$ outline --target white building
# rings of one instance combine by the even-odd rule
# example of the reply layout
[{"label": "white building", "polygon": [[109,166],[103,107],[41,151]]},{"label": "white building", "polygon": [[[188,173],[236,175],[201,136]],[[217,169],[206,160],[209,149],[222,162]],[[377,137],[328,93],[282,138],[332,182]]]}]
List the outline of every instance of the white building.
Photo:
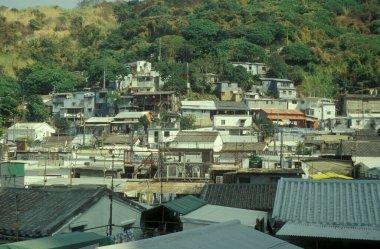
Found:
[{"label": "white building", "polygon": [[376,168],[369,169],[366,173],[366,177],[370,178],[379,179],[380,179],[380,167],[374,167]]},{"label": "white building", "polygon": [[267,71],[267,68],[265,64],[264,63],[246,62],[232,62],[231,64],[235,67],[240,66],[244,67],[247,71],[249,73],[253,75],[258,75],[262,77],[266,75]]},{"label": "white building", "polygon": [[208,150],[216,152],[221,150],[223,146],[223,142],[221,136],[218,131],[193,131],[183,131],[179,132],[172,142],[171,141],[169,145],[169,149],[196,150]]},{"label": "white building", "polygon": [[304,97],[306,98],[287,100],[288,101],[287,105],[289,110],[297,110],[303,112],[305,115],[313,117],[318,119],[320,124],[320,128],[331,128],[336,117],[336,106],[333,100],[331,99],[315,97]]},{"label": "white building", "polygon": [[42,141],[47,137],[51,136],[51,134],[56,132],[56,130],[51,126],[45,122],[36,123],[38,122],[34,123],[17,123],[12,126],[8,128],[8,141],[14,141],[22,139],[29,139],[33,141],[37,140]]},{"label": "white building", "polygon": [[248,135],[250,130],[252,130],[252,116],[248,115],[214,115],[213,118],[213,127],[215,130],[222,131],[228,131],[230,135]]},{"label": "white building", "polygon": [[349,114],[347,115],[348,119],[348,127],[352,129],[378,129],[380,126],[380,114],[373,114],[364,113],[360,114]]}]

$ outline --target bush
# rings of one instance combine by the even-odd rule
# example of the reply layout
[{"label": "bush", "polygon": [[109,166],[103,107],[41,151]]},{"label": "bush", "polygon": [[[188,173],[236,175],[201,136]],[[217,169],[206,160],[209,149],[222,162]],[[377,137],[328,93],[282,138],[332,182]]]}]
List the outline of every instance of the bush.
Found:
[{"label": "bush", "polygon": [[43,24],[35,19],[31,19],[29,22],[29,27],[33,30],[41,30],[43,28]]},{"label": "bush", "polygon": [[313,55],[308,47],[302,44],[294,44],[284,48],[281,53],[282,53],[286,62],[291,64],[302,65],[306,64],[309,62],[313,61]]},{"label": "bush", "polygon": [[272,32],[268,27],[263,26],[259,26],[252,29],[247,32],[247,37],[249,41],[255,44],[264,46],[269,45],[273,42],[275,37],[274,36]]}]

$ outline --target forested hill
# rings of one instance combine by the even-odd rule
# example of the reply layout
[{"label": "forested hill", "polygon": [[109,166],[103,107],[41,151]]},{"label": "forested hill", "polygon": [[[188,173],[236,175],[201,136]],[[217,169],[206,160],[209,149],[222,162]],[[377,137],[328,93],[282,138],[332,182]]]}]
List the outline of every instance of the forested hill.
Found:
[{"label": "forested hill", "polygon": [[[26,9],[20,10],[1,7],[0,12],[0,88],[0,97],[10,97],[14,99],[35,94],[47,94],[53,90],[66,91],[80,86],[93,84],[101,80],[104,70],[108,81],[127,73],[123,63],[139,60],[149,60],[161,73],[166,81],[165,88],[184,92],[186,85],[186,64],[188,63],[189,78],[193,92],[208,93],[210,87],[201,76],[205,73],[217,74],[220,80],[237,82],[247,89],[256,81],[239,68],[234,68],[228,63],[234,61],[267,63],[271,69],[268,76],[293,79],[303,95],[334,97],[340,91],[356,91],[359,87],[374,87],[380,85],[380,5],[378,0],[260,0],[147,0],[97,4],[93,7],[83,7],[65,11],[59,7]],[[12,90],[10,95],[2,89]],[[11,115],[1,112],[6,117]]]}]

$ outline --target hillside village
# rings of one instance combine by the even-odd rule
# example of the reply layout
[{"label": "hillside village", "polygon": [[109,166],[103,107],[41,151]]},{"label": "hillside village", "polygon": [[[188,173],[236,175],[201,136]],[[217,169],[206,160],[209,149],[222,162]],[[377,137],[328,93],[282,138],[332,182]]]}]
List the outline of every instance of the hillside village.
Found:
[{"label": "hillside village", "polygon": [[232,249],[292,248],[321,249],[380,248],[380,5],[378,0],[350,1],[320,0],[307,1],[275,0],[90,0],[42,1],[0,0],[0,249]]},{"label": "hillside village", "polygon": [[[223,249],[241,243],[240,248],[250,248],[258,240],[263,239],[262,249],[283,243],[281,248],[335,248],[343,245],[347,248],[378,248],[380,232],[380,163],[380,97],[376,89],[363,89],[357,94],[341,94],[338,99],[300,96],[292,81],[286,79],[266,78],[266,64],[233,62],[234,66],[244,67],[248,72],[259,77],[261,83],[245,91],[232,82],[220,82],[215,75],[204,75],[213,85],[213,93],[218,100],[187,100],[173,91],[163,91],[160,75],[147,60],[126,64],[132,73],[117,82],[108,85],[104,82],[96,88],[72,92],[53,92],[42,97],[52,117],[69,121],[73,126],[60,128],[44,123],[22,123],[15,120],[8,130],[2,145],[0,208],[0,242],[5,243],[14,242],[24,244],[31,238],[44,243],[74,231],[89,232],[105,245],[120,243],[103,248],[150,248],[149,243],[165,242],[156,248],[178,248],[177,242],[189,232],[195,237],[186,243],[211,243],[224,233],[235,239],[225,239]],[[121,93],[117,100],[108,97],[116,90]],[[201,237],[206,232],[210,234],[208,238]]]}]

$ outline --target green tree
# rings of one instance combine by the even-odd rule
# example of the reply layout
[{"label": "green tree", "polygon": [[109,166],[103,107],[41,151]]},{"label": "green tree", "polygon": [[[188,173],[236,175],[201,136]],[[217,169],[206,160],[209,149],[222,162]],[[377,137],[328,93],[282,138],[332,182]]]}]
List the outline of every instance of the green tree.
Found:
[{"label": "green tree", "polygon": [[57,129],[58,133],[58,135],[64,133],[70,128],[72,124],[69,120],[61,118],[57,118],[55,119],[54,120],[54,125]]},{"label": "green tree", "polygon": [[109,56],[106,57],[101,57],[96,59],[91,62],[88,68],[88,76],[89,76],[88,80],[93,83],[98,82],[103,82],[103,77],[105,76],[106,83],[118,81],[121,77],[128,75],[128,70],[124,64],[119,62],[115,59]]},{"label": "green tree", "polygon": [[177,74],[172,74],[174,75],[170,75],[164,84],[163,89],[169,91],[175,91],[180,94],[185,94],[187,89],[187,83],[185,79],[179,75]]},{"label": "green tree", "polygon": [[270,137],[274,136],[277,131],[277,126],[272,122],[266,119],[265,119],[259,118],[261,119],[257,119],[254,121],[256,126],[257,126],[262,136],[263,140],[262,143],[266,139]]},{"label": "green tree", "polygon": [[241,66],[236,67],[229,63],[225,65],[223,73],[222,79],[230,82],[234,82],[238,83],[238,85],[246,91],[250,90],[251,87],[254,82],[253,76],[247,72],[245,68]]},{"label": "green tree", "polygon": [[6,96],[0,99],[0,115],[5,123],[10,121],[10,120],[14,118],[14,117],[18,112],[17,108],[18,106],[18,101],[10,96]]},{"label": "green tree", "polygon": [[119,113],[119,107],[121,100],[121,95],[119,91],[111,91],[106,94],[106,98],[107,100],[111,105],[114,111],[114,113],[115,115]]},{"label": "green tree", "polygon": [[90,25],[86,25],[83,29],[78,38],[83,47],[87,47],[97,45],[103,37],[102,36],[101,29],[96,25],[92,24]]},{"label": "green tree", "polygon": [[267,75],[268,77],[279,78],[287,78],[288,76],[288,67],[285,61],[282,56],[277,53],[273,53],[269,58],[268,63],[269,69]]},{"label": "green tree", "polygon": [[183,34],[185,38],[189,40],[204,41],[206,40],[211,41],[215,39],[219,31],[219,27],[218,24],[210,20],[206,19],[190,19],[189,21],[189,25],[184,29]]},{"label": "green tree", "polygon": [[219,57],[225,55],[228,60],[236,61],[253,62],[251,61],[258,62],[266,62],[267,58],[265,50],[261,47],[243,39],[228,39],[223,41],[222,41],[217,45],[216,49],[218,52]]},{"label": "green tree", "polygon": [[270,45],[274,40],[275,38],[271,30],[268,25],[267,25],[260,23],[261,24],[256,24],[256,26],[248,30],[246,35],[248,40],[253,43],[256,44],[264,46]]},{"label": "green tree", "polygon": [[138,119],[138,121],[139,125],[143,127],[144,131],[147,132],[147,130],[150,124],[150,122],[146,115],[142,116]]},{"label": "green tree", "polygon": [[32,66],[23,70],[20,74],[21,77],[19,78],[23,90],[25,95],[42,94],[48,94],[54,91],[61,92],[72,91],[76,85],[80,82],[80,78],[72,73],[65,71],[61,69],[53,68],[47,68],[36,66],[36,67]]},{"label": "green tree", "polygon": [[180,126],[181,130],[190,130],[195,128],[196,117],[193,115],[187,115],[180,117]]},{"label": "green tree", "polygon": [[291,64],[300,65],[304,65],[313,60],[313,55],[310,50],[306,45],[302,44],[293,44],[284,48],[281,53],[284,57],[285,61]]},{"label": "green tree", "polygon": [[0,76],[0,97],[10,96],[11,97],[15,99],[19,98],[21,93],[21,89],[19,84],[16,81],[16,80],[10,77],[6,76]]},{"label": "green tree", "polygon": [[48,120],[49,116],[48,110],[46,108],[40,95],[31,95],[26,99],[27,105],[26,104],[27,114],[27,121],[30,122],[44,122]]}]

